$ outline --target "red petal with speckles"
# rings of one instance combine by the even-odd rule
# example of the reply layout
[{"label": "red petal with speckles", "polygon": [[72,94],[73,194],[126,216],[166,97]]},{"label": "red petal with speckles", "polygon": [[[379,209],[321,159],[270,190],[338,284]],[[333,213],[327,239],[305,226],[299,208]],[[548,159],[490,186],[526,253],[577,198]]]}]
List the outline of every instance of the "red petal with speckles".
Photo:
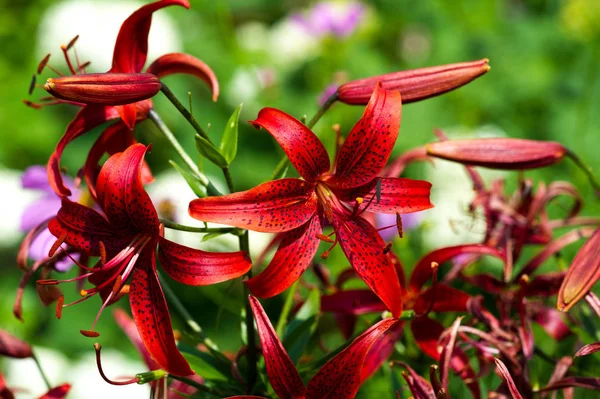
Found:
[{"label": "red petal with speckles", "polygon": [[320,219],[315,213],[312,218],[305,224],[295,229],[283,234],[278,248],[273,258],[267,268],[257,276],[250,279],[245,282],[253,295],[265,298],[274,296],[282,292],[292,285],[301,275],[310,264],[318,248],[320,241],[316,235],[322,231]]},{"label": "red petal with speckles", "polygon": [[419,317],[411,321],[410,326],[413,334],[418,345],[425,354],[437,361],[440,359],[440,354],[437,349],[437,344],[440,336],[444,330],[444,327],[438,322],[428,317]]},{"label": "red petal with speckles", "polygon": [[108,121],[119,118],[119,115],[115,107],[103,106],[89,105],[81,109],[67,127],[66,132],[60,140],[50,157],[47,166],[49,184],[59,196],[65,196],[71,195],[70,190],[64,185],[61,173],[60,163],[60,159],[65,147],[73,140],[83,134]]},{"label": "red petal with speckles", "polygon": [[69,392],[71,388],[71,384],[64,384],[57,387],[53,388],[39,398],[40,399],[61,399],[66,398],[66,397]]},{"label": "red petal with speckles", "polygon": [[387,330],[383,336],[372,345],[364,360],[364,363],[361,372],[361,382],[370,377],[374,372],[378,370],[385,360],[390,356],[394,349],[396,343],[402,335],[404,328],[404,322],[402,321],[396,323]]},{"label": "red petal with speckles", "polygon": [[194,76],[204,81],[210,87],[212,94],[212,100],[216,101],[219,95],[219,83],[214,73],[208,65],[191,55],[183,53],[170,53],[162,56],[157,59],[148,67],[147,72],[160,77],[181,73]]},{"label": "red petal with speckles", "polygon": [[249,296],[250,303],[257,326],[259,338],[261,342],[262,350],[270,383],[274,390],[281,399],[296,398],[304,397],[304,385],[294,365],[278,337],[272,325],[260,303],[256,298]]},{"label": "red petal with speckles", "polygon": [[336,236],[344,253],[357,273],[385,304],[395,317],[399,317],[402,311],[402,295],[399,280],[395,268],[390,259],[384,252],[385,244],[381,237],[372,225],[362,218],[358,217],[352,220],[342,220],[335,217],[333,221]]},{"label": "red petal with speckles", "polygon": [[183,246],[163,238],[161,238],[159,244],[159,256],[160,262],[163,268],[168,275],[175,280],[184,284],[198,286],[213,284],[239,277],[246,273],[252,266],[247,254],[243,252],[216,253],[204,251]]},{"label": "red petal with speckles", "polygon": [[393,326],[398,322],[393,319],[389,318],[381,321],[370,328],[353,341],[350,345],[323,366],[316,375],[312,377],[308,384],[306,392],[306,397],[311,399],[324,398],[340,398],[347,399],[354,398],[359,388],[362,381],[362,370],[367,354],[374,344]]},{"label": "red petal with speckles", "polygon": [[399,132],[401,113],[401,100],[400,93],[396,91],[389,91],[382,89],[381,85],[377,85],[362,117],[354,127],[345,141],[336,159],[335,173],[327,183],[338,188],[351,188],[360,186],[374,179],[381,171],[386,164],[390,156]]},{"label": "red petal with speckles", "polygon": [[325,148],[317,136],[302,123],[293,117],[282,111],[272,108],[265,108],[260,111],[256,120],[249,122],[257,128],[261,127],[267,130],[275,139],[280,145],[294,166],[302,177],[310,182],[315,181],[318,176],[330,170],[330,160]]},{"label": "red petal with speckles", "polygon": [[500,252],[496,249],[485,245],[477,244],[471,244],[469,245],[462,245],[442,248],[431,252],[423,257],[415,267],[411,276],[409,285],[413,290],[418,291],[432,276],[431,262],[436,262],[440,265],[445,262],[450,260],[455,257],[464,254],[469,254],[488,255],[496,257],[504,262],[504,258]]},{"label": "red petal with speckles", "polygon": [[[433,206],[430,201],[430,197],[431,183],[426,181],[403,178],[377,178],[372,181],[360,187],[344,190],[335,190],[336,195],[341,201],[352,202],[359,197],[364,199],[363,203],[360,208],[361,211],[368,207],[369,212],[394,214],[397,213],[410,213],[432,208]],[[379,180],[379,194],[377,193]]]},{"label": "red petal with speckles", "polygon": [[173,5],[179,5],[189,9],[190,5],[188,0],[161,0],[141,7],[130,15],[122,24],[115,45],[111,72],[132,73],[136,73],[141,72],[146,61],[148,49],[148,36],[151,24],[153,12],[165,7]]},{"label": "red petal with speckles", "polygon": [[[139,266],[134,269],[130,287],[130,303],[135,323],[146,348],[153,358],[163,369],[171,374],[182,376],[194,374],[189,365],[177,349],[174,337],[169,313],[162,289],[158,280],[153,260],[151,264],[139,259]],[[154,251],[150,254],[154,259]]]},{"label": "red petal with speckles", "polygon": [[118,325],[133,344],[144,360],[150,370],[155,370],[161,367],[154,361],[144,345],[134,320],[123,310],[118,308],[113,311],[113,315]]},{"label": "red petal with speckles", "polygon": [[55,218],[50,221],[48,227],[53,236],[60,237],[66,234],[65,243],[82,252],[92,256],[99,256],[100,252],[99,241],[103,242],[109,254],[115,254],[127,245],[129,239],[117,237],[114,233],[113,229],[103,216],[94,210],[65,198],[63,198],[61,207]]},{"label": "red petal with speckles", "polygon": [[600,278],[600,229],[597,229],[592,236],[581,248],[578,252],[569,268],[559,291],[557,301],[557,308],[562,311],[567,311],[571,308],[583,297],[584,297],[591,288]]},{"label": "red petal with speckles", "polygon": [[282,232],[294,229],[306,223],[315,213],[317,209],[317,198],[314,190],[314,186],[300,179],[288,178],[264,183],[250,190],[217,197],[202,198],[193,200],[189,206],[189,213],[193,218],[203,221],[220,223],[260,232]]},{"label": "red petal with speckles", "polygon": [[422,314],[430,308],[431,301],[434,301],[430,311],[437,312],[467,312],[467,303],[470,298],[470,295],[462,291],[449,286],[445,284],[436,284],[435,288],[429,288],[419,295],[415,304],[414,309],[417,314]]},{"label": "red petal with speckles", "polygon": [[106,214],[113,228],[120,228],[129,229],[137,233],[141,232],[153,236],[158,235],[159,222],[153,203],[144,189],[142,181],[142,167],[147,147],[141,144],[134,144],[121,153],[115,154],[108,159],[99,174],[96,187],[98,202]]},{"label": "red petal with speckles", "polygon": [[323,295],[321,298],[321,311],[326,312],[332,312],[356,315],[368,313],[385,311],[387,308],[378,296],[370,290],[364,290],[357,289],[353,290],[347,290],[341,291],[328,295]]}]

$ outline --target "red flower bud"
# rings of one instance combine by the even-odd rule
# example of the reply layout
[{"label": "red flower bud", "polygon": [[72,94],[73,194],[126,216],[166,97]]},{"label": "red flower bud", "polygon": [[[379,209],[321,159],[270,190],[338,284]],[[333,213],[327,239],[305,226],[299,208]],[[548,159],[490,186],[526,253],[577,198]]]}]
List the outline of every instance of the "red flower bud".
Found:
[{"label": "red flower bud", "polygon": [[419,101],[445,93],[468,83],[489,70],[488,58],[476,61],[452,64],[390,73],[349,82],[339,87],[337,91],[338,100],[348,104],[367,104],[377,83],[381,81],[383,89],[400,91],[403,104]]},{"label": "red flower bud", "polygon": [[157,94],[161,87],[160,79],[153,74],[143,73],[134,73],[130,74],[120,73],[97,73],[95,74],[80,74],[48,79],[44,87],[52,95],[61,99],[75,102],[88,104],[121,105],[133,103],[150,98]]},{"label": "red flower bud", "polygon": [[507,170],[520,170],[538,168],[554,164],[560,161],[566,154],[566,149],[560,144],[556,142],[508,138],[488,138],[484,139],[452,140],[431,143],[426,146],[428,155],[468,165]]},{"label": "red flower bud", "polygon": [[23,341],[11,335],[4,330],[0,330],[0,355],[9,357],[14,358],[27,358],[33,356],[32,350],[30,345]]}]

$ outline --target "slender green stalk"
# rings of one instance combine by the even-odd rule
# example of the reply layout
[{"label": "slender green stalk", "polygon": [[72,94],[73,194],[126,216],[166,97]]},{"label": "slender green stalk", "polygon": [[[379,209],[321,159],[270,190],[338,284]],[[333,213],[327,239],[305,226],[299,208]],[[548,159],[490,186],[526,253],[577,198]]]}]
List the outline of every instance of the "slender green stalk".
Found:
[{"label": "slender green stalk", "polygon": [[34,354],[31,355],[33,359],[46,386],[47,386],[48,390],[52,389],[52,386],[49,380],[42,367],[38,357]]},{"label": "slender green stalk", "polygon": [[201,184],[207,188],[207,192],[211,195],[220,195],[220,193],[208,179],[199,169],[195,162],[190,158],[172,132],[153,109],[151,109],[148,114],[149,119],[152,121],[163,135],[185,163],[193,174],[197,177]]},{"label": "slender green stalk", "polygon": [[276,332],[279,337],[283,337],[283,331],[287,322],[287,320],[293,304],[293,299],[297,290],[299,284],[299,280],[295,280],[297,281],[292,285],[288,291],[278,322],[276,328]]},{"label": "slender green stalk", "polygon": [[186,377],[171,375],[169,375],[169,378],[180,381],[201,391],[215,396],[220,398],[223,397],[223,393],[216,389],[207,386],[191,379]]},{"label": "slender green stalk", "polygon": [[586,165],[575,153],[568,149],[567,148],[566,154],[586,175],[591,184],[594,189],[597,196],[600,196],[600,185],[596,179],[593,173],[592,168]]},{"label": "slender green stalk", "polygon": [[236,235],[244,234],[243,233],[244,230],[237,228],[215,228],[199,227],[195,227],[183,225],[164,219],[160,219],[160,221],[165,227],[176,230],[189,232],[202,233],[230,233]]},{"label": "slender green stalk", "polygon": [[[257,346],[255,337],[254,320],[252,311],[249,300],[249,291],[246,285],[244,285],[245,318],[246,329],[247,333],[247,361],[248,365],[247,386],[247,393],[251,394],[257,379],[257,363],[258,359],[257,354]],[[246,233],[239,237],[240,245],[240,249],[243,251],[249,252],[249,244],[248,233],[246,230]],[[246,275],[247,279],[252,277],[252,269]]]},{"label": "slender green stalk", "polygon": [[314,126],[331,106],[337,101],[338,97],[336,92],[325,101],[325,102],[319,109],[313,118],[308,122],[307,126],[310,130]]},{"label": "slender green stalk", "polygon": [[198,134],[210,142],[210,139],[206,132],[204,131],[192,114],[179,100],[171,90],[163,83],[161,83],[161,90],[163,93],[169,100],[186,119]]},{"label": "slender green stalk", "polygon": [[274,180],[280,178],[285,168],[287,168],[289,164],[289,161],[285,153],[277,165],[271,177],[271,180]]}]

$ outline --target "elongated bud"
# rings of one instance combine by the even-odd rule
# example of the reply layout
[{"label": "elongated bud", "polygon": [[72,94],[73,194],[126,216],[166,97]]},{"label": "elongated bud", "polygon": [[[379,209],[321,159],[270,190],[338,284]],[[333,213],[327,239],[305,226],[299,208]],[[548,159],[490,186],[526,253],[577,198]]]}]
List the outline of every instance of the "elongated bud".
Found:
[{"label": "elongated bud", "polygon": [[556,142],[509,138],[484,138],[482,139],[452,140],[431,143],[426,146],[428,155],[468,165],[507,170],[520,170],[538,168],[555,164],[564,158],[566,150],[562,145]]},{"label": "elongated bud", "polygon": [[0,355],[9,357],[14,358],[25,358],[32,357],[33,355],[31,347],[29,344],[12,335],[5,331],[0,329]]},{"label": "elongated bud", "polygon": [[157,76],[145,73],[130,74],[116,73],[99,73],[95,74],[80,74],[48,79],[43,88],[52,95],[60,99],[88,104],[117,105],[128,104],[150,98],[159,92],[161,84]]},{"label": "elongated bud", "polygon": [[557,309],[563,311],[567,311],[571,308],[582,298],[588,293],[592,287],[600,278],[600,229],[597,229],[590,239],[583,245],[573,260],[561,285],[557,298]]},{"label": "elongated bud", "polygon": [[339,87],[337,93],[338,100],[348,104],[363,105],[367,104],[377,83],[381,81],[383,89],[390,90],[398,90],[402,97],[403,104],[422,100],[442,94],[462,86],[490,70],[487,58],[482,60],[409,70],[390,73],[349,82]]}]

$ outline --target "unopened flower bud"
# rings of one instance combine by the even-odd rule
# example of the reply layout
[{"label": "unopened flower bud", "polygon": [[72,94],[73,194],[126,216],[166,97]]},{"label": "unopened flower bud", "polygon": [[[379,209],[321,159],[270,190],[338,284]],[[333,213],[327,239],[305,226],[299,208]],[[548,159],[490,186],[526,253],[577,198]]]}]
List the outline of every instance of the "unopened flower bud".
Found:
[{"label": "unopened flower bud", "polygon": [[390,90],[398,90],[402,97],[403,104],[422,100],[442,94],[462,86],[490,70],[487,58],[482,60],[409,70],[390,73],[349,82],[339,87],[337,91],[337,97],[339,101],[349,104],[363,105],[367,104],[377,83],[381,81],[383,89]]},{"label": "unopened flower bud", "polygon": [[43,88],[52,95],[60,99],[87,104],[120,105],[133,103],[150,98],[157,94],[161,87],[160,79],[153,74],[143,73],[126,74],[122,73],[98,73],[96,74],[80,74],[48,79]]},{"label": "unopened flower bud", "polygon": [[537,168],[555,164],[564,158],[566,150],[562,145],[556,142],[509,138],[486,138],[482,139],[450,140],[433,143],[426,145],[428,155],[456,162],[467,165],[506,170],[521,170]]}]

